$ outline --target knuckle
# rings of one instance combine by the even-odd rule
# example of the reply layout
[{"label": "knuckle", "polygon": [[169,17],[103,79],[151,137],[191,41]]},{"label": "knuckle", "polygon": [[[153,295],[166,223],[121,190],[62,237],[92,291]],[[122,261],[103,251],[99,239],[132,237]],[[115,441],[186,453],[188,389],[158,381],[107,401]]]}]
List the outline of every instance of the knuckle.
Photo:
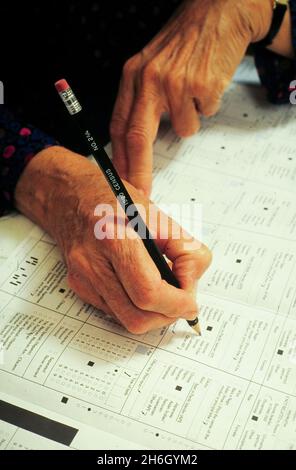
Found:
[{"label": "knuckle", "polygon": [[139,62],[138,55],[139,54],[137,54],[126,61],[123,67],[123,76],[127,78],[131,77],[134,74],[138,67]]},{"label": "knuckle", "polygon": [[69,271],[67,275],[67,283],[70,289],[74,291],[77,295],[81,295],[82,287],[81,275],[77,272],[73,271]]},{"label": "knuckle", "polygon": [[83,251],[80,247],[76,248],[76,247],[70,250],[67,256],[68,279],[72,282],[80,282],[82,277],[83,276],[88,275],[89,269],[89,263]]},{"label": "knuckle", "polygon": [[139,309],[144,310],[153,310],[156,302],[157,296],[157,291],[154,289],[144,289],[140,291],[138,290],[135,291],[133,300],[135,304]]},{"label": "knuckle", "polygon": [[115,257],[120,255],[120,249],[118,241],[116,235],[116,231],[117,227],[115,225],[115,221],[113,221],[113,222],[109,224],[109,223],[105,224],[102,229],[102,234],[101,238],[98,238],[102,247],[102,253],[104,253],[105,257],[108,258],[112,259]]},{"label": "knuckle", "polygon": [[142,72],[142,76],[143,82],[156,82],[159,76],[159,67],[158,63],[154,60],[151,60],[144,66]]},{"label": "knuckle", "polygon": [[189,24],[185,32],[185,37],[187,42],[193,44],[197,42],[198,40],[199,34],[198,27],[197,29],[195,23],[190,23],[192,24]]},{"label": "knuckle", "polygon": [[210,82],[209,81],[206,83],[200,80],[200,79],[196,79],[192,87],[192,95],[196,97],[200,101],[204,99],[204,97],[208,97],[211,92],[212,89],[213,91],[213,88]]},{"label": "knuckle", "polygon": [[125,125],[125,121],[123,117],[119,114],[115,114],[112,118],[110,125],[110,134],[112,138],[119,138],[123,136],[124,134]]},{"label": "knuckle", "polygon": [[146,129],[144,127],[138,126],[131,126],[127,132],[126,137],[126,139],[128,146],[133,147],[141,147],[148,144],[149,140]]},{"label": "knuckle", "polygon": [[196,256],[196,262],[200,267],[200,265],[206,269],[209,267],[212,261],[213,255],[212,257],[212,253],[206,245],[202,245],[200,249],[197,251]]},{"label": "knuckle", "polygon": [[226,82],[222,78],[219,82],[213,79],[208,79],[206,83],[202,83],[199,79],[192,88],[192,93],[195,98],[196,96],[196,101],[198,104],[198,109],[203,115],[208,117],[215,114],[218,111],[223,94],[226,86],[227,86]]},{"label": "knuckle", "polygon": [[185,81],[185,77],[183,75],[172,73],[168,73],[166,77],[165,78],[165,84],[167,88],[171,93],[173,92],[175,93],[180,91],[183,86]]}]

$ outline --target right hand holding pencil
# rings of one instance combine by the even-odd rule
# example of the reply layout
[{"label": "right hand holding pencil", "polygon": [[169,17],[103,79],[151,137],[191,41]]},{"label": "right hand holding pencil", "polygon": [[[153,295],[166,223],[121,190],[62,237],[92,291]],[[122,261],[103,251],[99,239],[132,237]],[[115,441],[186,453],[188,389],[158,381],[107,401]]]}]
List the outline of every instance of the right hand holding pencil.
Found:
[{"label": "right hand holding pencil", "polygon": [[[51,147],[42,151],[28,164],[19,181],[15,193],[16,205],[23,213],[41,226],[54,238],[61,250],[68,269],[68,281],[70,286],[83,301],[91,304],[117,318],[122,325],[133,334],[141,334],[173,323],[179,318],[193,320],[198,312],[195,289],[198,280],[210,264],[211,254],[205,246],[191,239],[182,231],[180,239],[173,239],[169,229],[168,237],[161,239],[160,232],[156,227],[148,226],[156,236],[156,241],[160,249],[172,263],[173,270],[182,288],[176,289],[161,279],[159,272],[139,237],[106,239],[98,240],[94,234],[94,227],[100,218],[93,213],[98,204],[107,204],[117,210],[114,196],[99,168],[83,157],[61,147]],[[126,182],[128,190],[136,203],[148,209],[150,201],[143,196],[134,188]],[[105,229],[110,232],[119,225],[125,224],[126,220],[123,214],[106,224]],[[173,226],[172,221],[167,217],[168,227]]]}]

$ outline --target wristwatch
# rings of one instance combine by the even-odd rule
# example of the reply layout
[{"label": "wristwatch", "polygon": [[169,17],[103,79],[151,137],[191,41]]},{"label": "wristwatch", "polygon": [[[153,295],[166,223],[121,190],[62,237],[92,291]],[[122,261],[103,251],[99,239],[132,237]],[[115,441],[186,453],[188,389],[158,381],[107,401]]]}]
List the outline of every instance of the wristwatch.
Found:
[{"label": "wristwatch", "polygon": [[260,41],[256,43],[256,47],[265,47],[271,44],[279,31],[289,4],[289,0],[274,0],[273,13],[273,17],[270,29],[266,37],[264,38]]}]

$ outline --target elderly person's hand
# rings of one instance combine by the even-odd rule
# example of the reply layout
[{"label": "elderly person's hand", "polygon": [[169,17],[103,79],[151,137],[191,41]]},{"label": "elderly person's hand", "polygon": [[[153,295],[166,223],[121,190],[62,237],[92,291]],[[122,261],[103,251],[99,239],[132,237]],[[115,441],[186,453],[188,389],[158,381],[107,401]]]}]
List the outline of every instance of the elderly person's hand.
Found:
[{"label": "elderly person's hand", "polygon": [[157,133],[160,119],[163,112],[169,112],[173,127],[178,135],[182,137],[188,136],[196,132],[200,125],[200,115],[211,116],[218,110],[223,93],[244,55],[249,43],[261,40],[267,33],[271,23],[274,0],[186,0],[165,27],[160,32],[142,51],[130,59],[125,65],[118,95],[113,114],[110,131],[112,138],[114,161],[120,174],[136,187],[150,194],[152,169],[152,145]]},{"label": "elderly person's hand", "polygon": [[[125,227],[126,221],[123,212],[113,221],[104,216],[99,210],[94,214],[97,204],[110,204],[116,211],[116,200],[98,167],[83,157],[60,147],[52,147],[42,151],[28,164],[19,181],[15,191],[16,206],[25,214],[41,226],[56,240],[63,254],[68,270],[68,278],[69,284],[82,300],[95,306],[116,317],[130,332],[138,334],[171,324],[179,318],[194,319],[197,314],[195,291],[196,282],[207,268],[212,257],[206,247],[190,239],[184,234],[178,240],[170,225],[166,239],[158,230],[157,242],[160,249],[171,260],[174,273],[180,282],[181,289],[176,289],[162,280],[158,271],[140,239],[130,227],[134,236],[125,239],[115,238],[96,239],[94,232],[96,224],[102,222],[102,231],[112,235],[114,229]],[[131,185],[126,185],[134,201],[148,207],[150,201],[142,197]],[[152,232],[157,231],[156,226],[150,228]]]}]

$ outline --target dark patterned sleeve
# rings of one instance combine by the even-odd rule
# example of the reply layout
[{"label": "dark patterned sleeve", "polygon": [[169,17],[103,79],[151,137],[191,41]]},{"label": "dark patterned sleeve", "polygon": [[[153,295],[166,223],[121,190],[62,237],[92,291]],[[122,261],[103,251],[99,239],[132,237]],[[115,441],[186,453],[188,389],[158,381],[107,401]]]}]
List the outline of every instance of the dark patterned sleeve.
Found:
[{"label": "dark patterned sleeve", "polygon": [[[255,53],[255,61],[262,84],[267,90],[267,94],[269,101],[276,104],[287,103],[289,102],[290,94],[290,90],[289,90],[291,82],[296,79],[296,59],[294,60],[288,59],[278,55],[266,49],[260,49],[258,48]],[[296,0],[290,0],[290,8],[292,20],[292,40],[296,57]]]},{"label": "dark patterned sleeve", "polygon": [[13,115],[6,109],[4,105],[0,105],[0,216],[11,210],[14,206],[14,191],[18,180],[25,167],[28,163],[37,153],[43,149],[54,145],[58,145],[57,141],[31,125],[25,125],[13,117]]}]

